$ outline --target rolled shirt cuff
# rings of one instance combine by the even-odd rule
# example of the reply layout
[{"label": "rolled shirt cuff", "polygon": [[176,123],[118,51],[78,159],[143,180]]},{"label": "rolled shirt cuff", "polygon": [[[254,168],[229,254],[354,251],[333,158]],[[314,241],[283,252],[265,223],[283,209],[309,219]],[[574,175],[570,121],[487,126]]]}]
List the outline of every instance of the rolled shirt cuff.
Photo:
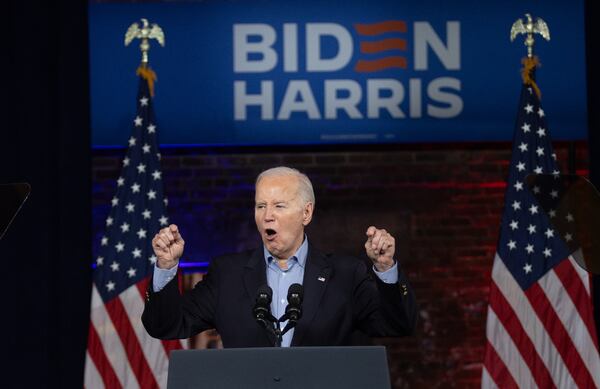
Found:
[{"label": "rolled shirt cuff", "polygon": [[176,275],[178,268],[178,264],[170,269],[163,269],[159,268],[155,265],[154,269],[153,278],[153,291],[158,292],[164,288],[168,282],[170,282]]},{"label": "rolled shirt cuff", "polygon": [[373,266],[373,270],[374,272],[379,278],[382,282],[389,284],[393,284],[398,282],[398,265],[397,261],[394,261],[394,265],[389,269],[383,272],[378,271],[375,267],[376,266]]}]

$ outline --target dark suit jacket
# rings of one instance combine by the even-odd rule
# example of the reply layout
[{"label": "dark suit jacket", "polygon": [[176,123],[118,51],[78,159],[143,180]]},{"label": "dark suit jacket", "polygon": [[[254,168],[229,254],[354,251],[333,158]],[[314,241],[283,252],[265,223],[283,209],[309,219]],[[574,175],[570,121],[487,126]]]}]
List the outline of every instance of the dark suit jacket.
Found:
[{"label": "dark suit jacket", "polygon": [[[309,244],[308,254],[303,282],[304,291],[303,312],[293,335],[292,346],[306,346],[349,345],[353,331],[360,330],[372,336],[397,336],[408,335],[414,330],[416,319],[416,306],[413,291],[400,270],[398,284],[385,284],[369,270],[365,262],[349,256],[324,255]],[[266,347],[274,344],[264,328],[255,321],[252,311],[257,290],[262,285],[266,285],[266,266],[262,248],[254,251],[220,257],[212,261],[207,274],[192,290],[181,295],[179,291],[177,277],[172,280],[159,292],[152,292],[152,281],[148,290],[142,321],[150,336],[162,339],[186,338],[208,329],[215,328],[221,336],[224,347]]]}]

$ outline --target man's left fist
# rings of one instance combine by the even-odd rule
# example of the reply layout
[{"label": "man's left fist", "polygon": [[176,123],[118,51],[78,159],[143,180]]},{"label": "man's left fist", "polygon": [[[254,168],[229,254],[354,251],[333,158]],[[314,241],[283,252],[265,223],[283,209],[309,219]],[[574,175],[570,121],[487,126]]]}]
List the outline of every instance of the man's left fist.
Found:
[{"label": "man's left fist", "polygon": [[367,255],[373,262],[376,269],[381,272],[388,270],[394,265],[395,241],[394,237],[384,229],[378,229],[371,225],[366,231],[367,239],[365,246]]}]

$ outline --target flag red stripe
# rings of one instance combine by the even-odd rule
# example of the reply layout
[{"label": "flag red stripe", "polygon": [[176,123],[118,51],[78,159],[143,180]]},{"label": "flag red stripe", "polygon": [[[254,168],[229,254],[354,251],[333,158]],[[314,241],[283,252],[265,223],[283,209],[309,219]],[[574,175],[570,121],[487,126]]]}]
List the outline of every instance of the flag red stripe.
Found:
[{"label": "flag red stripe", "polygon": [[145,294],[151,277],[149,276],[141,280],[136,284],[141,294],[144,298],[145,300]]},{"label": "flag red stripe", "polygon": [[130,322],[126,311],[120,299],[114,298],[105,304],[106,309],[118,333],[129,361],[129,363],[138,381],[141,388],[158,388],[158,384],[148,363],[139,342],[134,330]]},{"label": "flag red stripe", "polygon": [[[183,348],[180,341],[176,340],[162,340],[161,342],[168,358],[171,351],[181,349]],[[150,279],[150,277],[147,277],[136,284],[142,298],[145,302],[146,293]]]},{"label": "flag red stripe", "polygon": [[485,354],[484,365],[497,386],[503,388],[503,389],[518,388],[517,384],[504,363],[497,353],[492,344],[488,340],[485,349]]},{"label": "flag red stripe", "polygon": [[180,341],[174,340],[163,340],[161,341],[163,345],[163,346],[168,357],[170,357],[170,352],[174,350],[183,349],[183,347]]},{"label": "flag red stripe", "polygon": [[490,295],[490,305],[494,312],[517,347],[524,361],[529,367],[535,381],[540,388],[552,388],[556,387],[552,380],[550,372],[537,352],[533,343],[527,334],[520,321],[510,304],[505,298],[495,282],[492,281]]},{"label": "flag red stripe", "polygon": [[568,260],[564,260],[559,265],[554,268],[555,273],[560,280],[569,295],[580,315],[597,349],[598,345],[594,319],[591,302],[587,291],[572,262]]},{"label": "flag red stripe", "polygon": [[571,338],[541,287],[536,283],[524,292],[527,297],[559,353],[577,385],[583,388],[589,388],[594,387],[594,382],[581,357],[574,345]]},{"label": "flag red stripe", "polygon": [[88,352],[96,367],[96,368],[102,379],[106,388],[117,389],[123,388],[112,366],[105,353],[105,351],[93,323],[90,322],[88,336]]}]

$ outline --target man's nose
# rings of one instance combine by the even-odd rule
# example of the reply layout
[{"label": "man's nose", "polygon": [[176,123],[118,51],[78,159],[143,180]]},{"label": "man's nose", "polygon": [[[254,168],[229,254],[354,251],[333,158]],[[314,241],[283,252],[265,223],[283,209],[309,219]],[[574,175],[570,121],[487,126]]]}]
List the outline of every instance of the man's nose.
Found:
[{"label": "man's nose", "polygon": [[274,220],[274,208],[269,206],[268,205],[265,209],[264,220],[266,221],[270,221]]}]

